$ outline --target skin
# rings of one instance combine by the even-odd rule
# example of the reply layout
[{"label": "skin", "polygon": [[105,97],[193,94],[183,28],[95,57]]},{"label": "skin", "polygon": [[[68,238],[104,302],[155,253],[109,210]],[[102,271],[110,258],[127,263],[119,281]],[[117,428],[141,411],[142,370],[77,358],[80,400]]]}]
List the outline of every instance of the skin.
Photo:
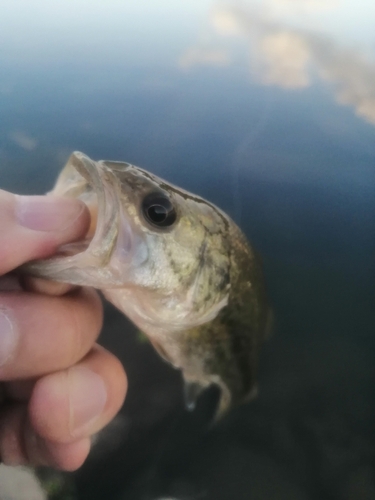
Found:
[{"label": "skin", "polygon": [[[90,223],[90,216],[84,204],[77,200],[54,197],[20,197],[0,190],[0,312],[8,318],[0,326],[0,460],[7,465],[46,465],[65,470],[74,470],[81,466],[89,453],[91,436],[103,428],[116,414],[124,401],[127,385],[126,375],[118,359],[96,343],[102,324],[102,305],[97,293],[92,288],[80,288],[32,278],[21,279],[11,272],[27,261],[51,256],[59,246],[83,238]],[[11,321],[13,337],[5,337],[4,327]],[[10,347],[8,355],[3,345]]]}]

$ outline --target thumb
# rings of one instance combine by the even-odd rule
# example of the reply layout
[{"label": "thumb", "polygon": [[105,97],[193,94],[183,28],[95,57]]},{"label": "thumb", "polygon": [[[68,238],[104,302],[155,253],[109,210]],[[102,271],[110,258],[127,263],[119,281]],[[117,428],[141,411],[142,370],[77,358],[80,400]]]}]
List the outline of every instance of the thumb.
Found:
[{"label": "thumb", "polygon": [[74,199],[50,196],[20,196],[0,190],[0,276],[12,270],[30,260],[46,257],[53,254],[60,245],[83,238],[88,229],[90,218],[88,210],[82,201]]}]

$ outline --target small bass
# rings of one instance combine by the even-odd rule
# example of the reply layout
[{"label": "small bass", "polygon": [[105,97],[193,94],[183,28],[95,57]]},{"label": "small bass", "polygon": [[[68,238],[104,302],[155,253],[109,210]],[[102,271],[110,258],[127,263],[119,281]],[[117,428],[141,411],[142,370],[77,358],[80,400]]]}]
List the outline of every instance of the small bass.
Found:
[{"label": "small bass", "polygon": [[106,298],[124,313],[148,338],[158,353],[172,365],[182,371],[186,389],[187,405],[192,407],[201,390],[212,384],[218,385],[221,390],[218,414],[247,399],[255,392],[259,350],[269,328],[269,312],[261,263],[244,235],[230,217],[210,202],[177,187],[142,169],[125,162],[94,161],[82,153],[74,152],[58,178],[53,194],[81,199],[89,208],[92,220],[90,229],[84,241],[67,245],[54,257],[29,263],[25,270],[35,276],[100,289]]}]

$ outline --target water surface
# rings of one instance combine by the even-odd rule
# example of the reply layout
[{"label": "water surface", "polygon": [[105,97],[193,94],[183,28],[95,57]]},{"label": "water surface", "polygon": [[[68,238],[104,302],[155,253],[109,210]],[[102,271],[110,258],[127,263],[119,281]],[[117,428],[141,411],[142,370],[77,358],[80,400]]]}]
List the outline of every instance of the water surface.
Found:
[{"label": "water surface", "polygon": [[125,331],[130,328],[119,314],[109,308],[102,341],[120,356],[129,372],[130,391],[115,432],[76,476],[79,498],[161,498],[171,496],[182,499],[367,499],[375,497],[373,416],[374,412],[374,312],[375,68],[374,3],[369,0],[336,0],[196,1],[48,1],[0,2],[0,187],[20,193],[42,193],[48,190],[72,150],[80,150],[96,159],[124,160],[138,165],[217,203],[240,224],[263,256],[269,291],[276,318],[276,329],[261,358],[259,399],[232,414],[215,428],[204,432],[209,403],[204,401],[193,415],[184,413],[179,375],[161,362],[150,348]]}]

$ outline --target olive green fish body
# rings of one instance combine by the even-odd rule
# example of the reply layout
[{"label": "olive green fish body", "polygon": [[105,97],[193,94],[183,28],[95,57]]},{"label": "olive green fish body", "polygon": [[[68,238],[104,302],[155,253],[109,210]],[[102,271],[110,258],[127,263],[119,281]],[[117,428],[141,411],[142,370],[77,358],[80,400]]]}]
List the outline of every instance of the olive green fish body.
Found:
[{"label": "olive green fish body", "polygon": [[[187,359],[196,358],[203,360],[200,384],[202,386],[209,381],[221,386],[222,394],[219,412],[225,411],[228,407],[236,405],[252,397],[256,390],[256,376],[259,350],[268,332],[270,311],[268,307],[261,263],[259,258],[251,248],[242,233],[232,221],[228,218],[228,232],[230,244],[228,259],[229,263],[228,274],[225,278],[230,287],[228,304],[220,310],[215,319],[201,326],[186,331],[184,337],[184,344]],[[194,373],[191,379],[194,383]]]}]

